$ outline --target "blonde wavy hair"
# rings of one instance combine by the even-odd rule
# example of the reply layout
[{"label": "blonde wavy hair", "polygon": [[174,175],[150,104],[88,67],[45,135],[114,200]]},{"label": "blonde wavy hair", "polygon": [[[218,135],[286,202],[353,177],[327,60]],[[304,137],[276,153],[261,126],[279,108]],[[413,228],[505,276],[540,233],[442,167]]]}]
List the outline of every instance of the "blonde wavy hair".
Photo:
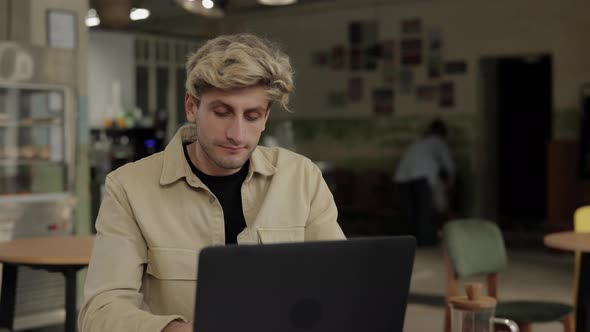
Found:
[{"label": "blonde wavy hair", "polygon": [[293,75],[294,73],[288,56],[281,51],[274,43],[251,34],[222,35],[208,41],[188,58],[186,65],[186,89],[199,103],[203,93],[208,89],[215,88],[224,90],[259,85],[265,87],[271,102],[279,102],[282,107],[288,110],[289,95],[294,91]]}]

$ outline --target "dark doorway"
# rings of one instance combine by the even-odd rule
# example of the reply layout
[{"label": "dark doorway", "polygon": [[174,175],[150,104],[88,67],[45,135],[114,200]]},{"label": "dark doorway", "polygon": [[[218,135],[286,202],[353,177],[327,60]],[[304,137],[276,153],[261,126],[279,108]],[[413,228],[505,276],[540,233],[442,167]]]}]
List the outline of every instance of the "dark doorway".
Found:
[{"label": "dark doorway", "polygon": [[500,224],[506,228],[522,226],[526,227],[540,225],[546,218],[547,184],[547,146],[551,136],[552,82],[552,60],[550,55],[518,57],[503,57],[497,59],[497,168],[497,187],[498,217]]}]

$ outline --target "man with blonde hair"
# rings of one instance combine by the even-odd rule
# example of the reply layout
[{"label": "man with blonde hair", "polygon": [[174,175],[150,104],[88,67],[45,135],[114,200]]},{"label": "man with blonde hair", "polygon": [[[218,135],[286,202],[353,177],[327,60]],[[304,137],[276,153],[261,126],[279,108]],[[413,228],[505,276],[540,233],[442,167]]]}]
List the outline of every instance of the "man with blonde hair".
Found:
[{"label": "man with blonde hair", "polygon": [[[345,239],[337,221],[337,210],[332,196],[318,168],[309,159],[281,148],[265,148],[257,145],[267,122],[273,102],[287,108],[290,93],[294,91],[293,72],[288,57],[270,42],[249,34],[238,34],[218,37],[209,41],[187,60],[185,111],[190,125],[181,127],[163,152],[124,166],[110,173],[106,179],[106,191],[96,223],[97,235],[85,285],[85,300],[79,315],[79,331],[192,331],[192,324],[187,320],[193,317],[197,271],[197,257],[201,249],[210,245],[272,243],[302,241]],[[235,275],[235,283],[240,283],[240,275]]]}]

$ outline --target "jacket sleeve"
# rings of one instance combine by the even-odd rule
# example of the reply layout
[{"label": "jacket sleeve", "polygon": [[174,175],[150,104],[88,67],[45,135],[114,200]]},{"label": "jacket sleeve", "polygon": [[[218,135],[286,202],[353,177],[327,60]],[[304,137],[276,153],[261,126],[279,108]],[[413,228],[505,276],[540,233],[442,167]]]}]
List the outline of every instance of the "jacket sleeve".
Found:
[{"label": "jacket sleeve", "polygon": [[148,331],[159,332],[170,322],[177,319],[184,320],[182,316],[160,316],[152,314],[145,304],[141,291],[143,275],[147,259],[147,245],[135,219],[124,189],[116,179],[115,172],[107,176],[105,186],[106,191],[99,213],[96,224],[97,233],[86,279],[84,290],[84,301],[79,313],[78,322],[79,332],[90,332],[107,331],[112,332],[125,331]]},{"label": "jacket sleeve", "polygon": [[320,169],[309,160],[306,179],[310,193],[311,200],[310,205],[310,211],[305,230],[305,241],[330,240],[335,240],[346,239],[344,234],[337,221],[338,215],[338,211],[331,192],[322,175]]}]

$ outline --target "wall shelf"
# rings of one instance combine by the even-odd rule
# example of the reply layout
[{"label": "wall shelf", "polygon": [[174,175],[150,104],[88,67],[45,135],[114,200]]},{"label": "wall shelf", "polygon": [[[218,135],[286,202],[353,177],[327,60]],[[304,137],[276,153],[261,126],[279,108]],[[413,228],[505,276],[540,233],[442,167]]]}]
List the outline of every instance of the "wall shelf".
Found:
[{"label": "wall shelf", "polygon": [[65,162],[61,161],[56,161],[37,159],[0,159],[0,166],[18,166],[25,165],[23,166],[41,165],[52,164],[61,165]]}]

